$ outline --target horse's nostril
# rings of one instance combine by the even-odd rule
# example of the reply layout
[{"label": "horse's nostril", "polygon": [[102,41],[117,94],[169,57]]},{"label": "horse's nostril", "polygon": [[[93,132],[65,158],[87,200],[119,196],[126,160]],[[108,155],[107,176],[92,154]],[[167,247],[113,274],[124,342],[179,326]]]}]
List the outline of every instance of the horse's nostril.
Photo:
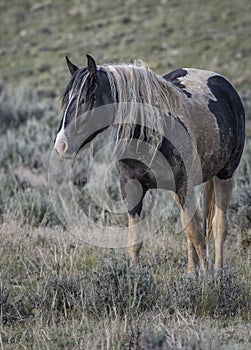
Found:
[{"label": "horse's nostril", "polygon": [[60,148],[62,153],[65,153],[67,149],[67,143],[66,142],[62,140],[60,143]]},{"label": "horse's nostril", "polygon": [[67,141],[64,139],[57,138],[55,142],[55,143],[54,147],[58,154],[63,156],[67,151],[68,147]]}]

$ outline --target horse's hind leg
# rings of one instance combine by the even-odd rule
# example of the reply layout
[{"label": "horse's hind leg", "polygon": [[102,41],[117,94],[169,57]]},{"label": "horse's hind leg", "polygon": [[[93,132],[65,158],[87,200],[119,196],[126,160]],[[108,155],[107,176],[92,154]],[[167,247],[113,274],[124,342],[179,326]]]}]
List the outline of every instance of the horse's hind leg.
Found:
[{"label": "horse's hind leg", "polygon": [[188,245],[188,272],[192,273],[195,272],[197,261],[199,261],[202,271],[207,271],[206,249],[205,242],[205,238],[203,230],[199,220],[197,212],[193,216],[190,221],[190,215],[189,211],[185,210],[181,210],[181,216],[182,222],[187,239]]},{"label": "horse's hind leg", "polygon": [[221,180],[217,177],[214,177],[215,206],[215,213],[212,222],[212,228],[215,244],[215,269],[222,269],[223,265],[223,247],[224,243],[227,233],[228,226],[227,217],[227,211],[231,197],[233,185],[233,178],[225,180]]},{"label": "horse's hind leg", "polygon": [[176,194],[173,195],[176,202],[180,209],[181,215],[182,226],[187,238],[188,256],[188,272],[192,273],[196,272],[196,268],[199,261],[202,270],[205,271],[207,268],[206,254],[205,243],[205,236],[201,224],[200,225],[198,214],[194,207],[196,204],[194,190],[193,193],[190,197],[189,201],[191,205],[189,207],[185,208],[182,206],[179,198]]},{"label": "horse's hind leg", "polygon": [[192,241],[190,238],[187,238],[187,243],[188,261],[188,272],[191,273],[195,272],[197,268],[198,264],[198,257]]}]

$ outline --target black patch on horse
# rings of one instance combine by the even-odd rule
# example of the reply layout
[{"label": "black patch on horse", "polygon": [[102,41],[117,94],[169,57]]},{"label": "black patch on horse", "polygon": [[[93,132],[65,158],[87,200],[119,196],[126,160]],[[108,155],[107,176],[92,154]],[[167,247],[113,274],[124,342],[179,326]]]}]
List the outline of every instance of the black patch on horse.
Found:
[{"label": "black patch on horse", "polygon": [[182,84],[179,80],[180,77],[183,77],[187,75],[188,74],[187,70],[183,69],[180,69],[173,71],[163,76],[164,79],[171,82],[177,87],[189,98],[193,97],[192,96],[192,94],[185,90],[186,86]]},{"label": "black patch on horse", "polygon": [[[142,200],[147,190],[159,188],[154,174],[150,168],[140,161],[135,159],[120,159],[117,164],[121,179],[121,187],[123,198],[126,198],[126,194],[124,188],[128,179],[135,179],[141,184],[143,191],[142,196]],[[170,140],[163,136],[162,141],[158,147],[158,151],[166,158],[171,170],[170,176],[174,178],[175,184],[175,189],[173,189],[178,195],[182,206],[184,205],[186,196],[186,185],[188,180],[187,175],[187,171],[181,155],[178,149],[174,146]],[[130,138],[137,140],[141,137],[141,141],[148,142],[147,138],[142,138],[141,126],[136,124],[133,129]],[[129,211],[130,215],[134,216],[141,211],[142,202],[137,205],[137,206]],[[113,127],[115,129],[114,135],[119,135],[120,138],[124,138],[123,134],[118,131],[119,125]],[[146,135],[146,127],[143,127],[143,135]],[[165,185],[163,188],[169,189],[169,187]],[[165,176],[169,176],[167,172]]]},{"label": "black patch on horse", "polygon": [[208,87],[215,97],[217,101],[209,100],[208,107],[211,112],[216,117],[219,129],[222,149],[226,149],[230,156],[224,167],[217,175],[221,179],[227,179],[231,177],[239,164],[245,141],[245,115],[242,103],[238,94],[231,84],[222,76],[215,75],[209,78],[207,82]]}]

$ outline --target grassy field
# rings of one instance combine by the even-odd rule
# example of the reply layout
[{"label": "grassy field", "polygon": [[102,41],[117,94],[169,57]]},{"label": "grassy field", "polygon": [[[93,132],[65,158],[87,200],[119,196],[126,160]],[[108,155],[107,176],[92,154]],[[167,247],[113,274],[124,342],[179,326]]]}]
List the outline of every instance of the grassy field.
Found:
[{"label": "grassy field", "polygon": [[32,0],[0,1],[1,19],[0,48],[1,60],[0,64],[2,79],[15,85],[24,79],[32,86],[37,86],[42,94],[56,95],[62,93],[62,88],[68,78],[68,73],[65,68],[64,55],[68,55],[80,65],[85,65],[85,53],[92,54],[100,63],[109,62],[130,62],[135,59],[140,59],[147,62],[156,73],[163,74],[175,68],[195,66],[199,68],[212,69],[226,75],[235,84],[246,101],[250,100],[250,49],[249,40],[251,31],[250,18],[251,5],[248,0],[219,2],[215,0],[209,2],[196,0],[191,2],[185,0],[181,1],[164,0],[157,2],[145,0],[138,4],[135,0],[121,1],[74,1],[49,1],[36,2]]},{"label": "grassy field", "polygon": [[[251,66],[250,53],[251,21],[251,5],[249,0],[231,1],[175,1],[171,0],[151,1],[65,1],[0,0],[0,238],[0,349],[178,349],[251,349],[251,260],[250,256],[251,238],[251,140],[247,139],[244,154],[236,176],[234,192],[229,213],[230,226],[225,248],[226,254],[224,271],[221,276],[210,274],[206,277],[190,278],[186,275],[186,245],[184,234],[174,232],[171,222],[163,224],[159,230],[145,241],[139,266],[131,269],[125,249],[106,249],[85,244],[66,231],[54,211],[48,187],[48,172],[50,156],[60,117],[60,99],[69,76],[64,60],[66,53],[79,65],[85,65],[85,53],[92,54],[100,63],[113,62],[130,62],[137,58],[146,61],[156,73],[163,74],[176,68],[190,66],[214,70],[226,75],[236,86],[244,102],[247,118],[251,121]],[[82,197],[82,205],[87,208],[89,204],[85,191],[89,151],[84,150],[81,155],[83,160],[74,171],[73,187]],[[110,193],[115,196],[116,174],[111,180]],[[99,208],[94,206],[92,210],[99,216]],[[211,243],[210,254],[213,263],[213,247]],[[164,211],[166,202],[159,204]]]}]

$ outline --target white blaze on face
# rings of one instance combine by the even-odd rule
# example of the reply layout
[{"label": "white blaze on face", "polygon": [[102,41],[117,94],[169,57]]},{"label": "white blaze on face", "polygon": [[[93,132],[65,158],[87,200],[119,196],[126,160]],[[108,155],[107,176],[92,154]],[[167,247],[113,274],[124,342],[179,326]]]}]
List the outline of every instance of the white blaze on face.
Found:
[{"label": "white blaze on face", "polygon": [[65,129],[65,123],[67,114],[74,97],[73,92],[73,90],[71,90],[69,96],[69,100],[68,104],[65,109],[63,117],[63,120],[61,128],[57,134],[54,146],[54,148],[58,153],[61,157],[62,156],[66,153],[68,148],[68,144],[66,136],[64,131]]}]

